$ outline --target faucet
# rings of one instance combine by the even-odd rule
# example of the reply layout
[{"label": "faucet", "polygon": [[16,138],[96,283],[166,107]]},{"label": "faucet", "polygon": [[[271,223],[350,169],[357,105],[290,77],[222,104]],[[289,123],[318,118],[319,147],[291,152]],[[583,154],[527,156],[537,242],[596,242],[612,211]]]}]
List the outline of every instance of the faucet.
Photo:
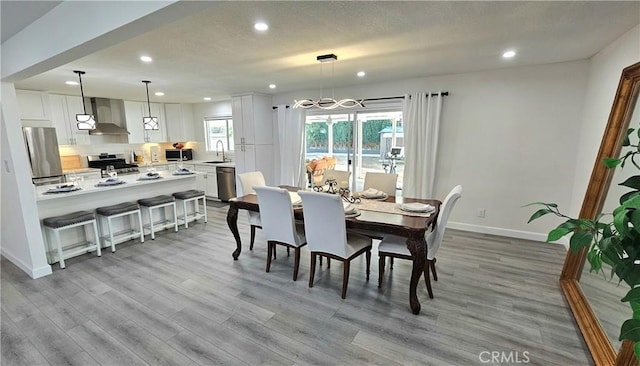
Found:
[{"label": "faucet", "polygon": [[216,141],[216,156],[219,156],[218,145],[219,144],[220,144],[222,148],[222,152],[223,162],[226,162],[224,151],[224,142],[220,139]]}]

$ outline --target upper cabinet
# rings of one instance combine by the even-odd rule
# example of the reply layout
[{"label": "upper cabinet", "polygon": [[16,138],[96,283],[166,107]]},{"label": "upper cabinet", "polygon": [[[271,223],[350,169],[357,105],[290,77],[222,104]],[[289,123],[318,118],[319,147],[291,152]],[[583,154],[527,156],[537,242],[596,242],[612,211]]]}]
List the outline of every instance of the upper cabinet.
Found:
[{"label": "upper cabinet", "polygon": [[158,117],[159,129],[157,130],[144,130],[143,123],[143,117],[149,116],[149,111],[147,103],[130,101],[125,101],[124,104],[127,129],[130,133],[129,138],[129,143],[165,142],[167,141],[165,112],[163,105],[159,103],[150,103],[152,117]]},{"label": "upper cabinet", "polygon": [[[90,144],[89,131],[77,130],[76,114],[84,113],[84,109],[81,96],[71,96],[51,94],[49,98],[51,113],[51,119],[56,130],[58,144],[63,145],[83,145]],[[92,113],[89,109],[87,112]]]},{"label": "upper cabinet", "polygon": [[238,145],[257,144],[255,145],[273,144],[273,137],[272,139],[273,129],[272,106],[271,97],[257,94],[252,94],[248,95],[238,96],[232,98],[232,113],[234,133],[234,144]]},{"label": "upper cabinet", "polygon": [[167,135],[167,141],[172,142],[177,142],[194,141],[195,139],[193,119],[193,110],[191,105],[187,104],[169,103],[164,104]]},{"label": "upper cabinet", "polygon": [[27,90],[16,90],[16,96],[20,111],[20,118],[23,120],[51,120],[49,96],[47,93]]}]

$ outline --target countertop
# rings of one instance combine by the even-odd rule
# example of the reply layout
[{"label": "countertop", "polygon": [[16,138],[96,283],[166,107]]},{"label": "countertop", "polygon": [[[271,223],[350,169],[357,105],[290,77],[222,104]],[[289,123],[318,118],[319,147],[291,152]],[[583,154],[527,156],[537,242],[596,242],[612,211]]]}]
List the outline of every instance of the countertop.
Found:
[{"label": "countertop", "polygon": [[[209,160],[190,160],[186,161],[183,161],[183,164],[188,165],[201,165],[208,166],[235,167],[235,162],[226,162],[212,163],[208,163]],[[166,165],[177,164],[177,161],[171,161],[161,160],[163,161],[154,162],[150,164],[151,166]],[[144,162],[143,164],[139,164],[139,166],[142,170],[145,166]]]},{"label": "countertop", "polygon": [[45,194],[47,190],[56,186],[56,184],[36,186],[36,201],[44,201],[60,199],[101,192],[120,190],[129,188],[162,183],[189,179],[193,179],[196,175],[202,173],[197,173],[190,175],[172,175],[172,171],[159,171],[161,178],[153,180],[146,180],[138,181],[137,178],[144,174],[126,174],[118,177],[127,183],[111,186],[96,187],[95,185],[105,178],[97,179],[88,179],[81,183],[82,190],[63,193]]}]

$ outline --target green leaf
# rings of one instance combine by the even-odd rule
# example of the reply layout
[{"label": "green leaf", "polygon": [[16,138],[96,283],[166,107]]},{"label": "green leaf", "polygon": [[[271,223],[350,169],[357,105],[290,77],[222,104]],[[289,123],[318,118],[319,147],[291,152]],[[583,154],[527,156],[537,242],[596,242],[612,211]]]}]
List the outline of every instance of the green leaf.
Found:
[{"label": "green leaf", "polygon": [[629,200],[634,197],[640,194],[640,191],[636,190],[634,190],[626,193],[620,197],[620,201],[619,202],[621,205],[625,203],[624,202]]},{"label": "green leaf", "polygon": [[572,236],[570,240],[570,247],[573,252],[575,252],[581,249],[590,245],[593,240],[593,233],[585,231],[576,231]]},{"label": "green leaf", "polygon": [[634,345],[634,352],[637,360],[640,361],[640,343],[638,342],[637,341]]},{"label": "green leaf", "polygon": [[602,261],[599,254],[594,250],[590,250],[587,255],[587,258],[591,266],[590,271],[591,272],[600,272],[600,271],[602,267]]},{"label": "green leaf", "polygon": [[534,220],[539,218],[540,217],[553,212],[552,210],[547,208],[542,208],[544,209],[540,209],[534,213],[528,221],[527,223],[529,223]]},{"label": "green leaf", "polygon": [[640,176],[638,176],[636,175],[629,178],[622,183],[621,183],[618,185],[629,187],[638,190],[640,190]]},{"label": "green leaf", "polygon": [[557,208],[558,206],[557,204],[553,203],[538,202],[534,202],[523,206],[521,207],[527,207],[535,205],[541,205],[549,207]]},{"label": "green leaf", "polygon": [[633,301],[632,302],[631,300],[630,305],[633,311],[633,318],[636,319],[640,319],[640,303]]},{"label": "green leaf", "polygon": [[626,235],[627,232],[628,234],[628,222],[627,211],[623,209],[615,213],[613,222],[616,229],[621,235]]},{"label": "green leaf", "polygon": [[626,339],[631,341],[636,342],[640,341],[640,319],[628,319],[622,324],[619,340],[621,341]]},{"label": "green leaf", "polygon": [[620,300],[623,302],[628,302],[632,301],[637,303],[640,304],[640,288],[633,288]]},{"label": "green leaf", "polygon": [[547,242],[551,242],[559,240],[561,238],[574,230],[575,229],[571,229],[563,227],[556,227],[558,228],[554,229],[550,232],[549,233],[547,238]]},{"label": "green leaf", "polygon": [[614,168],[618,166],[622,161],[621,159],[613,158],[605,158],[603,161],[604,165],[608,168]]}]

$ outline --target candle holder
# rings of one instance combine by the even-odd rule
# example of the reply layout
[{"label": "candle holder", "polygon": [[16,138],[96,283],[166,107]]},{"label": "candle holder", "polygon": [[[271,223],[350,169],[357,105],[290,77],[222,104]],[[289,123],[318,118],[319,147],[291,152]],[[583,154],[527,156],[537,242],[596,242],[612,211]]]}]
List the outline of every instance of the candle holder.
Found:
[{"label": "candle holder", "polygon": [[335,194],[336,192],[337,194],[336,189],[338,184],[336,179],[327,179],[324,183],[328,186],[327,193]]},{"label": "candle holder", "polygon": [[323,190],[323,186],[314,185],[313,187],[313,191],[318,192],[322,192]]},{"label": "candle holder", "polygon": [[349,203],[360,203],[361,201],[358,194],[358,198],[350,194],[350,190],[347,188],[340,188],[340,195],[343,200]]}]

